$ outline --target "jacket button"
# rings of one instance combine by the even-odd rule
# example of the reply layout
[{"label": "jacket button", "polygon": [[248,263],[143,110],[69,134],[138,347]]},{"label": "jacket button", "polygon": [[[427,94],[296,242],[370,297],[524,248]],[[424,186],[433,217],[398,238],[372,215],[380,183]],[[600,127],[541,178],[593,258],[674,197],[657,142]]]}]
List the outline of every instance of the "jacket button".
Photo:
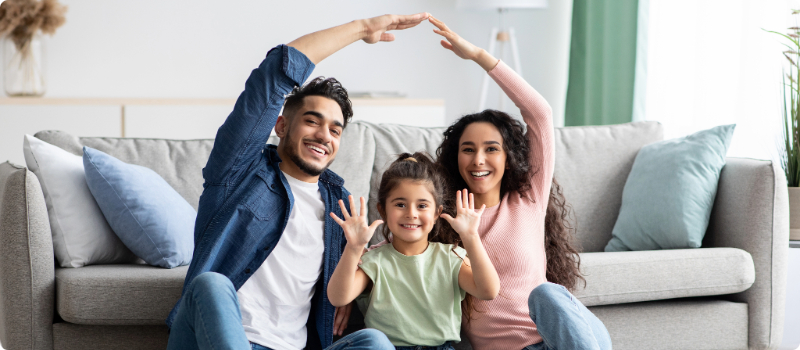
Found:
[{"label": "jacket button", "polygon": [[244,272],[249,274],[251,270],[249,268],[245,270],[246,271]]},{"label": "jacket button", "polygon": [[277,187],[276,184],[272,183],[274,184],[271,184],[271,188],[274,189]]},{"label": "jacket button", "polygon": [[264,251],[268,251],[271,247],[272,246],[267,246],[263,248]]}]

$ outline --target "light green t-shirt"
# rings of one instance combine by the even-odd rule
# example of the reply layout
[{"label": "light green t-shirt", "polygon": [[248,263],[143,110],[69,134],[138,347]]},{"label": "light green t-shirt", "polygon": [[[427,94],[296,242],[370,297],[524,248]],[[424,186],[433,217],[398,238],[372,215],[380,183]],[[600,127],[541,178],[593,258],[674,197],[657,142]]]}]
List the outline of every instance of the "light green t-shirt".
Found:
[{"label": "light green t-shirt", "polygon": [[362,262],[360,266],[373,282],[364,316],[366,326],[382,331],[395,346],[437,346],[449,341],[460,342],[461,312],[461,302],[467,293],[458,285],[458,276],[462,262],[461,257],[466,257],[466,251],[458,246],[452,251],[453,245],[430,242],[428,247],[421,255],[407,256],[400,253],[390,243],[365,253],[361,258]]}]

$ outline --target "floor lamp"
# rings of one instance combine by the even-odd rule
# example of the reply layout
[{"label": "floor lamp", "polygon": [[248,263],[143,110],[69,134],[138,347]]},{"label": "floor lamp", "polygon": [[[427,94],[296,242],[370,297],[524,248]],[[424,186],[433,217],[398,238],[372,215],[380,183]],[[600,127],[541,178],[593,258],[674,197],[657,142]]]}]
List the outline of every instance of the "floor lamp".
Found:
[{"label": "floor lamp", "polygon": [[[508,29],[503,28],[503,19],[504,13],[511,9],[520,9],[543,8],[547,8],[547,0],[457,0],[457,9],[495,10],[499,11],[500,17],[500,28],[494,27],[491,32],[489,46],[487,50],[490,54],[494,55],[496,46],[500,46],[499,53],[503,53],[503,45],[508,42],[511,46],[512,56],[514,63],[514,68],[518,74],[522,75],[518,47],[514,29],[509,27]],[[481,94],[478,110],[481,111],[485,109],[489,83],[489,75],[484,75],[481,88]],[[501,97],[501,110],[503,103]]]}]

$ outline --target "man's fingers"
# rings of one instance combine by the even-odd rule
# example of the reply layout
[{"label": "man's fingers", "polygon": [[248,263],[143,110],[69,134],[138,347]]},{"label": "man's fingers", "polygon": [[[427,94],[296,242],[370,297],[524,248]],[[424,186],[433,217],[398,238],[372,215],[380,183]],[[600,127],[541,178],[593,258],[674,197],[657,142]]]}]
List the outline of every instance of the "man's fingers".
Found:
[{"label": "man's fingers", "polygon": [[337,307],[335,311],[334,335],[341,335],[341,325],[344,318],[344,307]]},{"label": "man's fingers", "polygon": [[411,15],[399,15],[398,14],[396,23],[400,24],[404,24],[416,22],[418,23],[423,21],[431,17],[427,12],[421,12],[423,13],[419,13]]},{"label": "man's fingers", "polygon": [[390,33],[382,33],[380,39],[380,41],[385,42],[390,42],[395,40],[395,38],[394,34]]}]

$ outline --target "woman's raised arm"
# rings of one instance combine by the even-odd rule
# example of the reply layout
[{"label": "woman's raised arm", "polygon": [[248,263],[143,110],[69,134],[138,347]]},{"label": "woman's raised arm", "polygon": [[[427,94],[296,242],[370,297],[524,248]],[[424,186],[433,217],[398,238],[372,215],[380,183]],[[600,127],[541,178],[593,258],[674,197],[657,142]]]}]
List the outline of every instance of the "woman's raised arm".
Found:
[{"label": "woman's raised arm", "polygon": [[440,20],[430,15],[428,19],[435,27],[434,32],[446,38],[440,41],[441,44],[444,48],[453,51],[459,58],[472,60],[481,66],[485,70],[489,72],[498,64],[499,60],[483,49],[474,45],[466,40],[462,38],[448,27]]},{"label": "woman's raised arm", "polygon": [[428,20],[438,28],[433,31],[447,39],[440,42],[443,47],[454,52],[460,58],[473,60],[483,68],[495,81],[519,109],[528,128],[526,136],[529,140],[531,148],[529,159],[530,165],[537,168],[531,180],[532,185],[531,194],[541,210],[546,210],[554,169],[555,150],[552,110],[546,100],[521,77],[508,66],[484,50],[470,43],[451,30],[442,22],[431,15]]}]

